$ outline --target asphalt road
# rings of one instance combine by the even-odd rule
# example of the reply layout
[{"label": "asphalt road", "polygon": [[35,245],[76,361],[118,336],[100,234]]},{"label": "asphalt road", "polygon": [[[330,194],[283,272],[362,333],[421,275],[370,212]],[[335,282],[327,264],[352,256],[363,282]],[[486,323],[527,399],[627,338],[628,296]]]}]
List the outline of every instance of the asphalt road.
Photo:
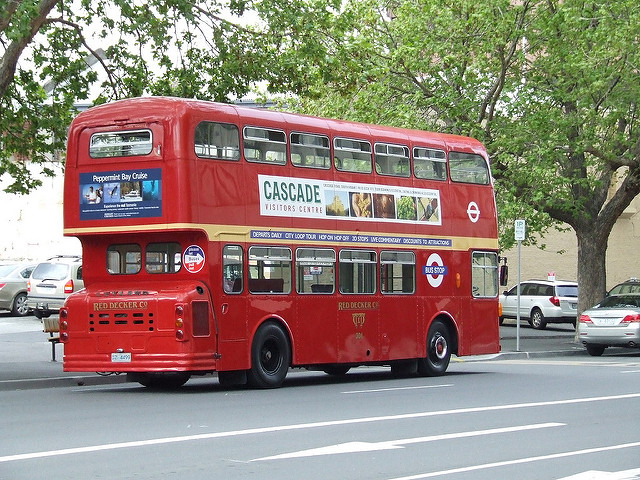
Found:
[{"label": "asphalt road", "polygon": [[264,391],[222,388],[213,378],[191,380],[183,389],[175,392],[150,391],[135,384],[80,386],[31,390],[0,391],[3,413],[0,420],[0,479],[205,479],[410,479],[433,478],[469,479],[627,479],[640,478],[640,353],[632,351],[598,358],[578,356],[452,362],[448,374],[438,378],[393,378],[386,368],[356,368],[342,380],[311,372],[292,372],[282,389]]}]

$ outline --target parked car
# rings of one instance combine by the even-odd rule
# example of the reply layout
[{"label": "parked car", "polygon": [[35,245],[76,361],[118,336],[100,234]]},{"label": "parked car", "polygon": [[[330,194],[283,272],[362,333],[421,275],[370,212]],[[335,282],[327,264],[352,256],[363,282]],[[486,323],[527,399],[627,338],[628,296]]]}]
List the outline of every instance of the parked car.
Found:
[{"label": "parked car", "polygon": [[[569,323],[576,324],[577,318],[578,284],[570,281],[530,280],[521,283],[520,300],[520,318],[527,319],[530,325],[536,329],[544,329],[548,323]],[[501,325],[504,318],[517,318],[517,285],[500,295],[499,300],[502,306],[502,314],[500,318]]]},{"label": "parked car", "polygon": [[631,293],[640,293],[640,280],[637,278],[631,278],[626,281],[618,284],[613,287],[607,294],[607,296],[612,295]]},{"label": "parked car", "polygon": [[9,310],[15,316],[24,316],[29,313],[29,309],[26,304],[28,280],[36,264],[20,263],[13,263],[11,264],[0,265],[0,310]]},{"label": "parked car", "polygon": [[634,348],[640,348],[640,293],[627,293],[618,295],[610,295],[606,297],[597,305],[583,312],[578,325],[578,337],[590,355],[595,356],[602,355],[606,347],[612,346]]},{"label": "parked car", "polygon": [[49,317],[53,313],[57,313],[64,303],[66,299],[70,294],[83,288],[84,284],[82,278],[82,258],[77,256],[57,256],[37,265],[33,271],[28,283],[27,306],[33,310],[35,316],[39,318]]}]

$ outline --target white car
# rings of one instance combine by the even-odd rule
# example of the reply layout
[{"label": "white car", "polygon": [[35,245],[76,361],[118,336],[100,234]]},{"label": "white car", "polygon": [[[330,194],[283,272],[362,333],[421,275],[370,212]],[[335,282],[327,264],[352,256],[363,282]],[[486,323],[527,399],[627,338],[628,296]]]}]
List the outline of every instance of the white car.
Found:
[{"label": "white car", "polygon": [[630,348],[640,348],[640,293],[627,293],[625,294],[607,296],[597,305],[583,312],[580,318],[578,329],[578,336],[589,354],[593,356],[598,356],[602,355],[606,347],[612,346]]},{"label": "white car", "polygon": [[[569,281],[529,280],[521,283],[520,300],[520,318],[527,319],[530,325],[536,329],[544,329],[548,323],[569,323],[576,325],[577,317],[578,283]],[[500,318],[501,325],[504,318],[517,318],[518,307],[517,285],[500,295],[499,300],[502,306],[502,314]]]},{"label": "white car", "polygon": [[35,316],[40,319],[48,317],[52,314],[57,314],[70,294],[85,287],[82,277],[82,258],[77,256],[57,256],[37,265],[31,274],[27,287],[27,307],[32,310]]}]

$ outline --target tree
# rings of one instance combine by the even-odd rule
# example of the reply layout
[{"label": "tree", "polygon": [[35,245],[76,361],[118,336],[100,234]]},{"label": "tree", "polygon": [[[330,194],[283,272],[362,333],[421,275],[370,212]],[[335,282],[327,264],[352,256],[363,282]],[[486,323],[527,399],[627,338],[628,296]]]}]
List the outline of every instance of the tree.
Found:
[{"label": "tree", "polygon": [[320,75],[298,107],[303,111],[358,120],[471,135],[484,141],[492,159],[498,197],[502,248],[508,248],[513,242],[513,218],[527,218],[528,230],[543,233],[549,228],[567,224],[574,230],[578,243],[577,279],[580,284],[579,312],[599,301],[606,291],[605,258],[608,237],[618,216],[640,192],[640,141],[637,104],[640,93],[640,5],[633,0],[583,2],[578,0],[534,0],[518,2],[507,0],[431,0],[401,1],[355,0],[345,6],[345,17],[353,21],[348,29],[340,25],[340,40],[327,47],[327,57],[342,68],[339,76]]},{"label": "tree", "polygon": [[[0,0],[0,175],[13,180],[5,191],[24,194],[41,183],[30,172],[29,165],[41,165],[43,174],[54,175],[45,161],[64,151],[67,127],[75,114],[74,104],[88,99],[87,103],[99,103],[120,98],[147,94],[180,96],[222,101],[245,95],[250,91],[254,82],[279,77],[275,70],[273,37],[262,29],[242,25],[240,18],[249,12],[250,1],[181,0],[134,2],[126,0],[81,0],[77,2],[63,2],[59,0]],[[97,68],[87,68],[94,61]]]}]

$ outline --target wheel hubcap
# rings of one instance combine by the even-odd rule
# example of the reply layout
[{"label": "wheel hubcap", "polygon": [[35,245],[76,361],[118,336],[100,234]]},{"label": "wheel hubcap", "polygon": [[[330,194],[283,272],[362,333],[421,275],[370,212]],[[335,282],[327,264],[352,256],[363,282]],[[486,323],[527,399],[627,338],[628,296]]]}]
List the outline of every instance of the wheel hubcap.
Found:
[{"label": "wheel hubcap", "polygon": [[440,360],[446,358],[448,348],[446,339],[443,336],[438,334],[434,339],[434,352],[436,357]]}]

